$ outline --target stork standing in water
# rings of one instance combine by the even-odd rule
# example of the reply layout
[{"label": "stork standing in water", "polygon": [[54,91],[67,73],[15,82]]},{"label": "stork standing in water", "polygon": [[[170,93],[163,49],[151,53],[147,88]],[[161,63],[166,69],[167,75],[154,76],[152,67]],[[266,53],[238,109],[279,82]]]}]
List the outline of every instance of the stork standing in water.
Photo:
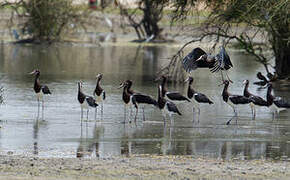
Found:
[{"label": "stork standing in water", "polygon": [[272,84],[270,83],[268,84],[267,95],[267,100],[268,106],[273,114],[273,119],[275,118],[275,114],[279,114],[279,112],[288,109],[286,108],[290,108],[290,103],[287,102],[280,97],[274,97],[272,94]]},{"label": "stork standing in water", "polygon": [[216,55],[212,55],[205,52],[205,51],[198,47],[192,50],[189,54],[185,56],[182,62],[183,64],[183,68],[187,71],[185,72],[191,73],[191,71],[195,70],[198,68],[209,68],[212,73],[220,71],[222,77],[222,81],[224,81],[223,73],[222,71],[226,72],[227,79],[231,82],[232,82],[228,76],[227,74],[227,70],[234,66],[233,65],[228,54],[223,46],[221,46],[221,48],[218,54]]},{"label": "stork standing in water", "polygon": [[167,81],[167,77],[165,76],[161,76],[160,80],[161,79],[162,80],[161,85],[162,97],[164,97],[169,100],[181,102],[184,101],[190,102],[190,100],[178,92],[168,92],[166,86]]},{"label": "stork standing in water", "polygon": [[[184,81],[189,83],[188,84],[187,97],[190,99],[194,98],[194,101],[197,101],[192,103],[197,107],[198,111],[198,115],[200,115],[200,110],[199,105],[200,103],[213,104],[213,102],[205,95],[201,93],[195,91],[192,87],[193,79],[192,77],[188,77],[188,79]],[[194,112],[194,107],[193,108],[193,114]],[[199,117],[198,120],[199,122]]]},{"label": "stork standing in water", "polygon": [[166,123],[166,113],[169,117],[171,121],[173,119],[171,119],[173,114],[175,114],[182,115],[175,104],[174,103],[170,101],[165,99],[163,94],[162,93],[162,85],[159,85],[158,88],[158,106],[162,113],[163,118],[164,122],[164,126]]},{"label": "stork standing in water", "polygon": [[[99,104],[101,103],[101,115],[103,115],[103,101],[105,100],[106,96],[106,94],[104,90],[100,85],[100,82],[103,76],[103,74],[98,74],[96,77],[96,87],[93,93],[96,103]],[[95,119],[97,114],[97,109],[96,107],[95,114]]]},{"label": "stork standing in water", "polygon": [[[251,99],[244,96],[238,95],[233,95],[228,92],[229,81],[227,80],[225,80],[224,83],[224,88],[222,94],[223,99],[228,105],[232,107],[233,110],[235,115],[234,115],[237,119],[237,113],[236,106],[241,105],[243,105],[248,104],[252,102]],[[232,117],[227,123],[227,125],[231,123]],[[236,118],[236,122],[237,124],[237,120]]]},{"label": "stork standing in water", "polygon": [[121,83],[119,87],[120,88],[118,89],[123,88],[122,99],[124,103],[124,121],[126,121],[126,117],[127,111],[126,113],[127,107],[130,107],[130,114],[132,110],[132,107],[130,105],[130,98],[133,93],[129,88],[128,90],[128,86],[126,82],[126,81],[122,83]]},{"label": "stork standing in water", "polygon": [[81,108],[81,121],[83,118],[83,109],[87,109],[87,121],[88,119],[89,107],[93,108],[97,108],[98,104],[96,103],[94,98],[90,96],[85,95],[82,90],[82,83],[80,80],[78,83],[78,93],[77,98],[80,104]]},{"label": "stork standing in water", "polygon": [[243,84],[245,85],[244,90],[244,91],[243,95],[248,98],[250,98],[251,102],[250,105],[252,113],[253,119],[255,119],[256,115],[256,110],[255,105],[260,106],[268,106],[267,100],[266,102],[263,98],[262,98],[249,92],[248,88],[249,86],[249,80],[244,80]]},{"label": "stork standing in water", "polygon": [[[139,93],[137,93],[132,90],[131,91],[131,87],[133,83],[131,80],[126,80],[125,82],[121,84],[120,88],[124,87],[123,96],[124,103],[125,102],[126,99],[127,102],[128,96],[130,100],[129,100],[128,104],[132,106],[132,105],[136,108],[135,121],[136,121],[138,113],[139,105],[140,104],[148,104],[156,106],[158,105],[157,101],[155,100],[151,97],[147,95]],[[143,108],[143,120],[145,120],[144,107]],[[125,100],[124,99],[125,97]]]},{"label": "stork standing in water", "polygon": [[37,69],[35,70],[30,73],[31,75],[35,75],[34,88],[33,88],[36,94],[38,103],[38,114],[37,118],[39,115],[40,101],[42,101],[42,119],[44,116],[44,100],[43,95],[47,95],[52,93],[50,91],[48,87],[49,86],[43,85],[41,85],[40,82],[39,78],[40,76],[40,71]]}]

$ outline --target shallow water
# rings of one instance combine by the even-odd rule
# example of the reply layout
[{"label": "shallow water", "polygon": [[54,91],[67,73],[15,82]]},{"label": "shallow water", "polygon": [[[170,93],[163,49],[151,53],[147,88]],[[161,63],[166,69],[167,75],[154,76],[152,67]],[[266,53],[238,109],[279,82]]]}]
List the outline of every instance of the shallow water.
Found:
[{"label": "shallow water", "polygon": [[[99,157],[103,158],[125,154],[167,154],[207,156],[228,159],[234,158],[245,159],[273,158],[288,159],[290,155],[290,124],[289,119],[290,111],[285,111],[273,120],[270,111],[266,108],[257,109],[257,120],[252,120],[250,106],[244,106],[239,108],[237,123],[233,120],[230,126],[225,125],[228,120],[232,118],[233,114],[232,110],[221,98],[222,87],[218,86],[220,79],[219,74],[213,75],[207,70],[199,70],[193,74],[195,80],[194,85],[195,89],[207,95],[214,101],[214,105],[201,105],[201,114],[198,123],[196,115],[193,123],[192,105],[188,103],[179,103],[178,106],[183,115],[174,117],[173,121],[167,120],[165,129],[160,111],[150,106],[145,106],[145,120],[144,122],[141,109],[136,123],[128,123],[128,116],[124,125],[124,106],[121,98],[122,90],[116,89],[123,80],[130,79],[134,81],[133,90],[157,97],[157,83],[153,81],[159,68],[163,66],[177,49],[169,45],[165,46],[139,46],[135,44],[123,45],[103,45],[99,47],[94,46],[66,45],[44,46],[1,44],[0,49],[0,74],[1,84],[5,89],[5,104],[0,107],[0,118],[1,122],[0,137],[0,153],[36,155],[42,157]],[[95,75],[100,72],[104,74],[102,84],[107,94],[107,98],[104,104],[104,112],[102,117],[99,109],[96,122],[94,118],[94,109],[89,112],[89,120],[80,121],[80,108],[77,98],[77,80],[83,80],[85,93],[91,95],[95,86]],[[241,94],[243,89],[242,80],[247,79],[254,83],[256,71],[264,71],[263,67],[252,59],[254,58],[233,50],[229,52],[235,67],[228,73],[235,83],[230,85],[230,93]],[[38,106],[33,89],[34,76],[27,74],[37,67],[41,70],[41,82],[51,89],[52,95],[45,98],[45,108],[43,121],[41,115],[38,119]],[[290,99],[289,86],[281,85],[275,88],[275,94]],[[250,83],[250,91],[265,98],[266,91]],[[175,90],[185,93],[187,87],[185,83],[176,85],[169,85],[170,90]]]}]

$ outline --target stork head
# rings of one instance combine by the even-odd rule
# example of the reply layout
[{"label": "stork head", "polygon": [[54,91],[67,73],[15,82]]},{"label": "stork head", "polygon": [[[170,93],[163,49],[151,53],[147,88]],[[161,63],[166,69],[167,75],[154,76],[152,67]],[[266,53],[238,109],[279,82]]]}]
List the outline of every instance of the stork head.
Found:
[{"label": "stork head", "polygon": [[224,86],[229,86],[229,81],[228,80],[224,80],[221,84],[217,85],[219,86],[226,85]]},{"label": "stork head", "polygon": [[189,82],[190,85],[192,83],[194,79],[190,76],[185,80],[185,82]]},{"label": "stork head", "polygon": [[103,76],[103,75],[104,74],[101,73],[97,74],[96,78],[97,80],[101,80]]},{"label": "stork head", "polygon": [[79,88],[81,89],[83,84],[83,81],[81,80],[79,80],[78,83],[77,83]]},{"label": "stork head", "polygon": [[35,75],[40,75],[40,71],[37,69],[34,70],[30,73],[28,74]]},{"label": "stork head", "polygon": [[130,80],[126,80],[125,82],[129,89],[132,85],[134,83]]},{"label": "stork head", "polygon": [[204,54],[200,56],[196,61],[200,61],[203,60],[203,61],[207,60],[207,54]]},{"label": "stork head", "polygon": [[245,80],[244,79],[243,84],[248,85],[249,84],[249,80]]}]

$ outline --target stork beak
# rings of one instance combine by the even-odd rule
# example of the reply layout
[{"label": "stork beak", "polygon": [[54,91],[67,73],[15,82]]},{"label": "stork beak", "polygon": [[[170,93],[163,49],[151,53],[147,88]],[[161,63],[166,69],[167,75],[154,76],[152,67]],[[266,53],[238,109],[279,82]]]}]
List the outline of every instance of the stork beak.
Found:
[{"label": "stork beak", "polygon": [[154,82],[156,82],[160,80],[161,78],[162,77],[158,77],[154,79]]},{"label": "stork beak", "polygon": [[198,61],[202,60],[202,57],[204,56],[200,56],[196,61]]},{"label": "stork beak", "polygon": [[188,78],[183,82],[185,83],[189,81],[189,78]]},{"label": "stork beak", "polygon": [[97,74],[96,78],[98,78],[102,77],[102,74],[100,73],[98,74]]},{"label": "stork beak", "polygon": [[35,74],[36,71],[35,70],[29,73],[31,75]]},{"label": "stork beak", "polygon": [[221,86],[225,84],[225,81],[222,82],[222,83],[217,86]]},{"label": "stork beak", "polygon": [[116,89],[120,89],[124,87],[125,85],[124,81],[123,83],[121,83],[119,87]]},{"label": "stork beak", "polygon": [[247,81],[245,80],[244,79],[243,84],[246,84]]}]

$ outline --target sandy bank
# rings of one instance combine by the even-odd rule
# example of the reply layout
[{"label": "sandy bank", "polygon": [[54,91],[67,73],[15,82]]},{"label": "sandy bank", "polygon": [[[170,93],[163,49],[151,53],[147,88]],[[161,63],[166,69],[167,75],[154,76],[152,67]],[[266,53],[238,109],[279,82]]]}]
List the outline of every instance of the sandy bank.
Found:
[{"label": "sandy bank", "polygon": [[208,179],[287,179],[290,174],[290,162],[286,161],[256,160],[234,160],[228,161],[206,158],[198,158],[190,156],[168,156],[141,155],[129,157],[117,157],[106,159],[86,159],[64,158],[43,158],[19,156],[0,156],[0,179],[33,179],[64,179],[62,180],[71,179],[130,179],[199,179],[203,178]]}]

